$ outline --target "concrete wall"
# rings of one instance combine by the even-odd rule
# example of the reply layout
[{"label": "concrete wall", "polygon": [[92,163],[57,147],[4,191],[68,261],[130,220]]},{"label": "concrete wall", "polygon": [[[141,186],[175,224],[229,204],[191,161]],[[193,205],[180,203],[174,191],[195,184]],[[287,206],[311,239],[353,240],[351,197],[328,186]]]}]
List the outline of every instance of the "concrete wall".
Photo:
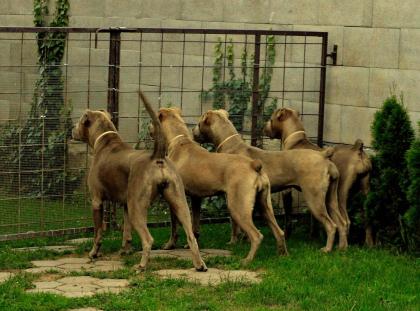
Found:
[{"label": "concrete wall", "polygon": [[[357,138],[362,138],[368,146],[371,142],[370,126],[374,113],[395,86],[397,93],[403,92],[406,105],[413,123],[420,120],[420,20],[420,2],[416,0],[242,0],[126,0],[71,0],[71,10],[70,25],[74,27],[111,27],[109,26],[259,29],[325,31],[329,32],[329,51],[334,44],[338,45],[338,66],[329,66],[327,72],[325,130],[325,139],[329,141],[351,143]],[[89,71],[68,66],[68,90],[75,90],[68,96],[75,108],[75,114],[79,113],[87,102],[87,94],[76,90],[86,90],[90,80],[90,90],[96,90],[89,99],[90,105],[104,106],[106,99],[106,67]],[[0,89],[10,89],[22,85],[29,94],[23,98],[11,95],[0,95],[1,114],[12,114],[17,112],[6,104],[18,101],[26,111],[31,98],[30,91],[37,73],[30,69],[25,69],[22,76],[17,69],[1,67],[0,72]],[[0,26],[32,26],[32,0],[1,0],[0,5]],[[139,111],[136,95],[128,92],[138,88],[138,68],[126,68],[122,70],[121,85],[121,114],[127,116],[137,115]],[[33,42],[24,42],[29,46],[20,52],[17,41],[0,41],[0,66],[21,60],[36,64]],[[89,58],[89,41],[70,41],[67,63],[83,65]],[[138,43],[126,42],[122,52],[123,64],[135,66],[139,62]],[[179,88],[180,71],[170,70],[163,73],[164,79],[163,87],[169,90]],[[141,85],[149,90],[156,90],[159,78],[156,72],[149,72],[145,69],[142,73]],[[106,42],[100,42],[97,50],[90,49],[92,63],[103,64],[107,62]],[[197,109],[198,94],[190,95],[186,93],[183,97],[184,108],[192,114],[201,113]],[[165,46],[165,60],[173,65],[181,61],[177,45]],[[184,83],[197,92],[201,87],[194,70],[184,72]],[[189,50],[187,60],[192,63],[202,63],[202,45],[198,44]],[[151,44],[143,55],[143,62],[157,62],[159,46]],[[133,119],[122,130],[129,139],[135,138],[133,128],[137,127],[137,121]],[[308,117],[304,121],[310,132],[314,133],[316,120]],[[179,104],[180,97],[169,96],[161,101],[175,104]],[[305,112],[313,109],[313,99],[305,97]],[[292,50],[286,60],[293,63],[300,54]],[[299,106],[299,98],[288,97],[285,103]],[[211,47],[208,47],[205,63],[211,63]],[[207,72],[205,80],[211,82],[211,72]],[[281,83],[280,78],[275,77],[273,83]],[[317,83],[315,77],[307,83]],[[8,37],[0,33],[1,38]]]}]

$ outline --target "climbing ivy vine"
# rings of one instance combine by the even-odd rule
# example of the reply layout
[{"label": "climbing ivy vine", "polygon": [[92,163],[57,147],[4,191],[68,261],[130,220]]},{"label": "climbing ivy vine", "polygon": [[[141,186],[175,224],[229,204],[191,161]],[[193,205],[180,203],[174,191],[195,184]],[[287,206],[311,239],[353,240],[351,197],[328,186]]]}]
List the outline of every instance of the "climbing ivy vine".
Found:
[{"label": "climbing ivy vine", "polygon": [[[71,108],[69,104],[65,105],[64,98],[64,90],[62,62],[65,51],[67,33],[46,31],[37,33],[36,39],[38,56],[38,78],[34,86],[34,92],[28,117],[23,124],[8,124],[0,135],[1,144],[7,146],[18,144],[18,148],[12,150],[1,155],[3,163],[11,163],[25,170],[29,169],[34,173],[26,174],[21,173],[20,186],[20,191],[27,194],[38,195],[53,195],[62,190],[64,183],[67,185],[66,189],[74,189],[74,184],[78,182],[80,178],[76,175],[72,176],[64,169],[67,155],[67,140],[71,134],[72,123],[70,118]],[[69,23],[68,13],[69,9],[69,0],[56,0],[55,10],[51,22],[46,21],[49,14],[49,0],[34,0],[34,25],[38,27],[67,27]],[[13,179],[9,181],[12,185],[17,181]]]}]

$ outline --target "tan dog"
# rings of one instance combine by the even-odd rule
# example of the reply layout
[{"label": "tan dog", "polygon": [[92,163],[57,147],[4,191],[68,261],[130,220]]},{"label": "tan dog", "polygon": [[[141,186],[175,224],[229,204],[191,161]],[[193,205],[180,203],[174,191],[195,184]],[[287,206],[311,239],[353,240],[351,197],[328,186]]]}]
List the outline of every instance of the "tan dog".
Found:
[{"label": "tan dog", "polygon": [[[338,194],[339,206],[342,216],[346,222],[348,231],[350,225],[350,220],[347,211],[347,202],[350,189],[355,186],[365,194],[369,191],[369,175],[372,167],[371,162],[368,156],[363,150],[363,142],[358,139],[353,146],[347,146],[341,145],[334,147],[334,152],[331,159],[336,165],[340,174],[338,188]],[[322,149],[308,140],[298,113],[294,110],[289,108],[282,108],[277,110],[272,114],[271,118],[266,124],[264,128],[264,133],[271,138],[278,138],[282,140],[282,148],[286,150],[295,149],[309,149],[321,151]]]},{"label": "tan dog", "polygon": [[[157,114],[162,126],[162,131],[168,143],[169,158],[173,161],[183,181],[187,194],[197,198],[212,196],[224,192],[226,196],[228,209],[233,220],[247,234],[251,244],[250,250],[243,262],[248,263],[253,259],[262,240],[263,236],[255,226],[252,219],[252,213],[255,203],[259,204],[276,239],[278,251],[283,254],[287,254],[284,234],[276,222],[271,202],[269,180],[261,165],[261,162],[237,155],[222,155],[209,152],[193,141],[189,130],[181,117],[180,110],[175,108],[161,108]],[[195,233],[199,231],[199,209],[193,209],[193,229]],[[168,244],[172,246],[177,240],[173,233]]]},{"label": "tan dog", "polygon": [[[339,247],[344,250],[347,246],[347,238],[345,225],[338,210],[336,189],[330,185],[337,180],[338,172],[334,164],[328,160],[330,149],[321,154],[318,152],[307,150],[282,151],[278,152],[267,151],[247,145],[241,138],[228,118],[228,112],[222,110],[211,110],[202,115],[197,126],[193,130],[194,138],[201,142],[210,142],[217,146],[217,152],[245,155],[253,159],[261,160],[270,180],[272,192],[279,191],[292,187],[300,188],[313,215],[324,225],[327,235],[327,242],[322,251],[328,252],[332,250],[336,229],[338,228],[340,240]],[[325,204],[327,195],[330,212],[334,220],[330,218]]]},{"label": "tan dog", "polygon": [[123,249],[128,250],[131,245],[131,225],[135,229],[141,238],[142,246],[142,257],[138,268],[144,269],[148,262],[153,241],[152,237],[147,227],[147,211],[153,199],[160,193],[164,196],[172,210],[184,227],[193,257],[193,263],[197,271],[207,271],[206,265],[201,258],[196,240],[193,233],[189,211],[181,178],[177,173],[172,162],[165,158],[166,150],[164,139],[160,133],[160,124],[150,106],[146,104],[146,109],[151,116],[155,126],[155,147],[153,153],[135,150],[130,146],[122,141],[108,114],[103,111],[95,111],[87,110],[73,130],[73,138],[87,143],[93,148],[93,160],[89,171],[88,184],[91,193],[94,224],[94,245],[89,254],[90,258],[97,257],[101,245],[103,201],[107,200],[125,204],[124,215]]}]

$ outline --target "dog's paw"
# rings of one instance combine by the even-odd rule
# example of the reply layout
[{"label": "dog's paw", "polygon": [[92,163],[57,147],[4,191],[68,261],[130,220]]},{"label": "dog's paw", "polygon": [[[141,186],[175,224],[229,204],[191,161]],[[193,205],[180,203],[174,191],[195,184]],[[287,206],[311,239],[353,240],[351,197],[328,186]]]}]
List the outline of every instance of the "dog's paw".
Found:
[{"label": "dog's paw", "polygon": [[326,253],[330,253],[331,251],[332,250],[326,247],[324,247],[320,249],[321,252]]},{"label": "dog's paw", "polygon": [[134,266],[135,272],[137,274],[138,274],[142,273],[146,271],[146,266],[144,266],[140,264]]},{"label": "dog's paw", "polygon": [[207,272],[208,270],[208,269],[204,263],[200,266],[199,267],[195,267],[196,271],[199,272]]},{"label": "dog's paw", "polygon": [[163,245],[162,248],[164,250],[171,250],[176,248],[176,244],[172,241],[169,241]]},{"label": "dog's paw", "polygon": [[280,246],[282,247],[278,247],[278,255],[281,256],[288,256],[289,254],[287,248],[284,246]]},{"label": "dog's paw", "polygon": [[88,255],[91,260],[92,261],[100,257],[102,257],[102,253],[98,251],[92,250],[88,253],[90,254]]},{"label": "dog's paw", "polygon": [[120,249],[119,254],[121,256],[125,256],[130,255],[134,253],[134,251],[132,247],[128,247],[130,248],[124,248]]}]

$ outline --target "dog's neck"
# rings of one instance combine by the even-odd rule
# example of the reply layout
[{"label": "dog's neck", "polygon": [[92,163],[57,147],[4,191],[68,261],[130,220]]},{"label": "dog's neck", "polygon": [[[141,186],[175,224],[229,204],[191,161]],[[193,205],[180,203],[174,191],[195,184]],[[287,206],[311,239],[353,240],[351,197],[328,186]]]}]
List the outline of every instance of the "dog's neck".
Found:
[{"label": "dog's neck", "polygon": [[240,136],[238,135],[240,134],[237,133],[233,134],[224,139],[221,143],[219,143],[216,149],[216,152],[219,152],[223,146],[224,145],[237,136]]},{"label": "dog's neck", "polygon": [[119,134],[115,131],[107,131],[102,133],[98,136],[97,136],[94,142],[93,147],[93,149],[94,153],[96,149],[98,144],[102,139],[105,136],[111,134],[117,134],[117,135]]},{"label": "dog's neck", "polygon": [[291,149],[291,148],[299,142],[307,138],[306,134],[304,130],[300,130],[290,134],[284,139],[282,139],[282,149],[285,150]]}]

